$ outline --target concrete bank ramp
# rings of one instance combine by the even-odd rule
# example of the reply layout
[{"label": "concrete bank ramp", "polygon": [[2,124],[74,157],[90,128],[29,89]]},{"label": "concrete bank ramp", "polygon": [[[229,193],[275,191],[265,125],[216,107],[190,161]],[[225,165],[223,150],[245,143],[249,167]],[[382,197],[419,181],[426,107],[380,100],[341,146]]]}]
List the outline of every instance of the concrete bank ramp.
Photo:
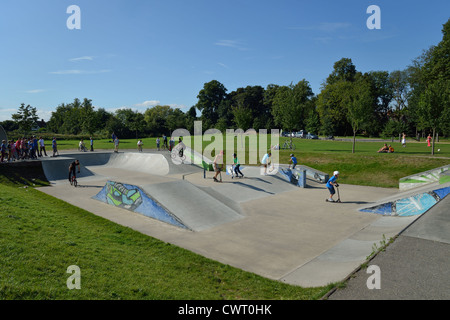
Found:
[{"label": "concrete bank ramp", "polygon": [[188,181],[180,180],[154,184],[144,185],[142,189],[171,213],[188,228],[194,231],[200,231],[241,219],[243,216],[208,193],[195,186]]},{"label": "concrete bank ramp", "polygon": [[102,152],[89,153],[87,152],[80,152],[82,153],[65,154],[59,157],[42,159],[42,166],[47,179],[51,182],[68,179],[68,166],[76,159],[80,160],[81,172],[76,176],[82,178],[95,176],[95,167],[101,166],[102,167],[122,169],[139,172],[145,174],[159,175],[163,176],[169,174],[169,164],[167,160],[162,154],[144,153],[124,153]]},{"label": "concrete bank ramp", "polygon": [[403,217],[420,215],[426,212],[443,199],[450,193],[450,183],[447,186],[435,187],[430,190],[424,190],[413,193],[406,193],[402,196],[398,195],[396,199],[388,199],[370,207],[361,209],[359,211],[374,213],[389,216],[396,216]]},{"label": "concrete bank ramp", "polygon": [[158,220],[180,227],[195,231],[200,231],[244,218],[229,206],[188,182],[181,180],[137,186],[114,181],[108,181],[105,186],[98,194],[92,198],[117,207],[133,211]]}]

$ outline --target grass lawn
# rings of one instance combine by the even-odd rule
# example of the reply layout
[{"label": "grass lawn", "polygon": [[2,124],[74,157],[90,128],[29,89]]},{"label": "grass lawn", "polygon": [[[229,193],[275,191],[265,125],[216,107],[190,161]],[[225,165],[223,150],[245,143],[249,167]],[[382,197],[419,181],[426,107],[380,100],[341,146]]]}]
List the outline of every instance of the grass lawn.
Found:
[{"label": "grass lawn", "polygon": [[[251,300],[266,300],[319,299],[333,287],[303,288],[267,279],[203,257],[189,251],[142,234],[99,217],[34,189],[32,185],[46,185],[46,181],[41,181],[43,174],[37,167],[23,173],[30,178],[18,178],[21,167],[15,169],[2,165],[0,169],[0,262],[0,299],[6,300],[77,299],[113,300],[117,299],[130,300],[206,300],[238,299]],[[81,271],[81,290],[71,290],[67,289],[67,279],[72,275],[66,272],[70,265],[77,265]]]},{"label": "grass lawn", "polygon": [[[290,153],[294,153],[300,163],[330,174],[336,170],[341,171],[340,182],[343,183],[370,186],[394,188],[398,187],[398,182],[400,178],[442,166],[450,164],[450,143],[446,140],[435,144],[435,156],[431,156],[431,149],[427,146],[425,141],[419,142],[408,140],[405,149],[397,140],[391,144],[396,152],[389,154],[377,152],[384,142],[361,141],[365,139],[358,139],[356,143],[356,153],[352,154],[352,142],[346,141],[313,140],[294,138],[295,150],[279,150],[280,163],[289,164]],[[137,139],[122,139],[120,143],[120,150],[137,150]],[[113,150],[113,144],[110,139],[94,141],[95,150]],[[76,150],[80,141],[60,141],[57,146],[61,150]],[[156,149],[156,138],[143,138],[143,149]],[[191,136],[191,146],[200,152],[215,141],[203,141],[202,147],[195,145]],[[249,140],[245,139],[246,153],[245,159],[239,158],[241,163],[249,162]],[[266,142],[268,147],[273,144],[268,134]],[[279,138],[279,143],[281,147],[288,138]],[[237,137],[234,143],[236,151],[240,141]],[[226,149],[226,138],[223,138],[223,149]],[[222,145],[219,141],[218,145]]]},{"label": "grass lawn", "polygon": [[[0,262],[0,299],[10,300],[25,299],[138,299],[165,299],[170,300],[199,299],[203,300],[238,299],[252,300],[277,299],[319,299],[333,287],[303,288],[274,281],[208,259],[181,248],[141,234],[42,193],[32,187],[48,185],[40,166],[21,164],[15,166],[0,165]],[[280,163],[288,163],[290,153],[294,152],[300,163],[330,173],[335,170],[341,171],[341,183],[387,187],[398,187],[398,178],[448,164],[450,159],[450,145],[447,141],[437,144],[436,148],[441,150],[434,156],[430,156],[430,151],[425,143],[409,142],[404,149],[398,142],[392,143],[396,151],[391,154],[379,154],[375,152],[382,146],[380,142],[357,142],[356,153],[351,154],[352,142],[294,139],[296,150],[280,150]],[[66,283],[70,275],[66,271],[71,264],[81,268],[81,290],[68,290]],[[78,141],[59,141],[59,150],[77,150]],[[95,141],[95,150],[112,150],[113,144],[107,140]],[[120,149],[136,149],[136,139],[121,140]],[[144,149],[156,149],[155,138],[144,139]],[[284,144],[285,138],[279,138],[280,145]],[[203,148],[211,142],[203,141]]]}]

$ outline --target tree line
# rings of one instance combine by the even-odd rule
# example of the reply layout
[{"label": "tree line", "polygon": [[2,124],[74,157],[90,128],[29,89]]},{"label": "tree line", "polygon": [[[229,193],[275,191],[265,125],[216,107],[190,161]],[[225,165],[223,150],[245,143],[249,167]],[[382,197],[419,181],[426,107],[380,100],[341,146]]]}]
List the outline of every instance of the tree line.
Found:
[{"label": "tree line", "polygon": [[[194,121],[201,120],[203,130],[213,128],[223,131],[227,129],[281,129],[285,131],[296,131],[303,130],[324,135],[346,136],[360,134],[371,136],[393,137],[405,133],[411,137],[423,136],[432,133],[434,138],[437,134],[448,136],[450,119],[450,18],[442,27],[443,36],[442,41],[426,50],[404,70],[359,72],[350,58],[343,58],[335,62],[332,71],[323,83],[318,94],[314,94],[308,81],[304,79],[289,85],[247,86],[228,92],[226,86],[215,79],[205,84],[197,96],[198,102],[185,112],[178,108],[159,105],[148,109],[143,113],[128,108],[120,109],[114,112],[109,112],[102,108],[95,110],[90,99],[76,99],[71,103],[59,105],[52,114],[46,129],[54,133],[73,134],[108,134],[113,131],[123,138],[168,134],[178,128],[187,128],[192,134]],[[36,120],[34,107],[22,105],[18,113],[13,115],[13,120],[5,126],[16,126],[26,130]]]}]

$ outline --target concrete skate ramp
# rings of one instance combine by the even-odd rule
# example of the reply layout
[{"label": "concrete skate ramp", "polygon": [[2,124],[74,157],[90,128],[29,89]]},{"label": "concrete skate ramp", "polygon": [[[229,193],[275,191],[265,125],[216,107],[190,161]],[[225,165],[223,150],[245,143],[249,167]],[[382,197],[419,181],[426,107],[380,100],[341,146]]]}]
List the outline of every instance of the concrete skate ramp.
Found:
[{"label": "concrete skate ramp", "polygon": [[382,204],[359,210],[365,212],[369,212],[389,216],[398,216],[403,217],[423,214],[444,198],[450,193],[450,186],[429,191],[419,193],[393,201],[386,202]]},{"label": "concrete skate ramp", "polygon": [[142,189],[169,212],[185,225],[189,229],[195,231],[200,231],[244,218],[229,206],[218,200],[210,194],[206,192],[186,181],[182,180],[180,181],[173,181],[146,185],[142,186]]},{"label": "concrete skate ramp", "polygon": [[101,201],[119,208],[125,209],[174,225],[178,227],[188,228],[180,221],[140,188],[136,186],[113,181],[107,181],[107,182],[103,189],[96,195],[91,198]]},{"label": "concrete skate ramp", "polygon": [[143,174],[162,175],[167,175],[169,172],[169,164],[167,160],[162,154],[144,153],[125,153],[98,152],[94,153],[77,153],[69,154],[56,158],[46,158],[42,160],[42,166],[48,181],[55,181],[68,179],[68,166],[76,159],[80,160],[81,172],[76,176],[80,178],[95,176],[95,167],[98,166],[136,171]]},{"label": "concrete skate ramp", "polygon": [[[414,189],[415,188],[420,187],[440,181],[442,174],[448,172],[450,168],[450,165],[446,165],[441,167],[430,170],[409,176],[401,178],[399,181],[399,189],[403,191],[404,190]],[[443,183],[445,182],[440,182]]]},{"label": "concrete skate ramp", "polygon": [[0,145],[2,142],[2,140],[8,141],[7,135],[6,132],[2,126],[0,126]]},{"label": "concrete skate ramp", "polygon": [[[42,167],[45,175],[48,181],[53,182],[61,180],[67,180],[69,172],[69,166],[76,158],[64,157],[60,157],[58,158],[45,161],[42,161]],[[88,169],[81,164],[81,170],[79,174],[77,171],[77,178],[91,177],[95,175],[92,171]],[[78,171],[78,167],[76,170]]]}]

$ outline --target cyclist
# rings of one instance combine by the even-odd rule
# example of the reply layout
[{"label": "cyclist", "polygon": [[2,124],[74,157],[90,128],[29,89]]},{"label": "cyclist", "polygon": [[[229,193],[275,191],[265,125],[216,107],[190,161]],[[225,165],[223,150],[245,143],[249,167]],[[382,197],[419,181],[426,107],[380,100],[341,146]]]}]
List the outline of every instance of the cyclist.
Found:
[{"label": "cyclist", "polygon": [[86,152],[87,150],[85,146],[85,144],[82,138],[79,143],[79,150],[82,152]]},{"label": "cyclist", "polygon": [[72,175],[76,180],[76,168],[78,165],[78,173],[80,173],[80,163],[78,159],[74,160],[69,166],[69,176],[68,178],[70,183],[71,181]]}]

